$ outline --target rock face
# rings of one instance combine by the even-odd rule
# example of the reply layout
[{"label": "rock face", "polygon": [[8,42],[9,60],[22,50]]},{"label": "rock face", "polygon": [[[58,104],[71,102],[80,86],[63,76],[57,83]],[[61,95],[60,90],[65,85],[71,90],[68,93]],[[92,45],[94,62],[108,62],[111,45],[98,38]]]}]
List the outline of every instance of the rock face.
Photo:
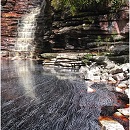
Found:
[{"label": "rock face", "polygon": [[[51,57],[51,55],[49,60],[49,56],[47,61],[46,58],[46,53],[42,55],[43,59],[44,59],[43,66],[46,67],[51,67],[49,66],[54,67],[58,67],[60,69],[68,69],[79,70],[80,67],[86,65],[79,59],[85,54],[83,53],[79,53],[81,54],[77,53],[71,53],[71,55],[67,53],[60,53],[56,55],[54,56],[56,57]],[[48,53],[47,53],[48,55],[50,54]]]},{"label": "rock face", "polygon": [[[69,50],[81,50],[88,49],[93,51],[98,49],[102,51],[108,49],[107,44],[109,46],[113,44],[113,42],[117,41],[117,42],[121,40],[122,41],[127,41],[128,43],[128,37],[127,39],[128,33],[128,29],[125,29],[128,22],[128,13],[123,13],[125,17],[123,17],[122,23],[121,25],[119,21],[121,21],[122,17],[119,17],[117,20],[117,22],[119,26],[120,31],[123,33],[120,34],[124,36],[125,37],[117,38],[118,36],[116,31],[113,26],[112,29],[112,34],[109,30],[109,26],[108,23],[110,22],[112,22],[107,19],[107,15],[105,18],[105,14],[102,13],[97,15],[96,13],[90,12],[82,12],[74,16],[72,16],[68,13],[58,11],[60,12],[54,12],[54,19],[52,25],[53,28],[52,29],[53,34],[52,35],[50,38],[53,45],[53,48],[51,48],[55,51],[62,49]],[[120,10],[119,14],[121,15]],[[123,32],[123,30],[125,30],[124,33]],[[114,20],[115,19],[111,20],[114,21]],[[124,44],[124,42],[121,43]],[[101,48],[98,47],[101,46]]]},{"label": "rock face", "polygon": [[51,52],[52,45],[51,44],[49,41],[50,36],[51,34],[52,24],[51,5],[51,1],[47,0],[43,0],[40,13],[39,14],[37,18],[37,24],[35,34],[35,42],[36,46],[35,51],[36,53]]},{"label": "rock face", "polygon": [[127,45],[117,45],[113,48],[111,50],[111,56],[110,54],[109,59],[115,61],[117,63],[128,63],[129,61],[129,44],[125,44]]},{"label": "rock face", "polygon": [[[35,52],[37,53],[48,52],[54,52],[72,50],[81,50],[88,49],[92,51],[97,51],[98,48],[102,51],[108,49],[107,45],[109,40],[109,42],[111,42],[115,41],[113,38],[117,33],[112,35],[109,31],[108,24],[109,20],[103,15],[107,15],[105,13],[97,14],[96,14],[92,12],[81,12],[74,16],[73,16],[69,13],[60,11],[56,11],[51,8],[51,4],[50,1],[40,0],[35,0],[31,1],[25,0],[17,0],[19,1],[11,0],[2,0],[2,16],[1,20],[2,26],[2,35],[2,43],[3,49],[9,49],[13,47],[15,43],[18,36],[18,26],[19,22],[24,15],[30,13],[31,8],[35,8],[39,6],[40,6],[41,9],[39,15],[36,16],[36,22],[37,24],[35,30],[34,42],[36,49],[35,47]],[[125,11],[119,11],[120,16],[125,16],[123,17],[118,17],[120,18],[116,20],[119,26],[121,34],[122,35],[124,36],[122,40],[117,38],[116,41],[121,41],[119,40],[123,41],[122,44],[125,44],[124,41],[128,43],[128,29],[129,27],[127,23],[128,23],[128,13]],[[110,43],[109,45],[113,44],[114,43]],[[102,41],[102,44],[99,43]],[[114,28],[112,28],[113,30],[114,32]],[[118,21],[121,21],[121,23],[119,22]],[[98,47],[101,46],[101,48]],[[128,9],[123,9],[126,10]],[[114,20],[113,18],[112,21]]]},{"label": "rock face", "polygon": [[[18,27],[24,17],[25,16],[30,13],[34,13],[30,11],[35,8],[40,7],[40,13],[35,17],[36,21],[36,27],[34,31],[35,35],[34,37],[35,39],[33,43],[31,44],[35,44],[36,48],[39,46],[42,48],[41,42],[39,41],[43,41],[44,37],[44,34],[47,33],[49,26],[51,27],[50,23],[48,22],[47,22],[48,18],[46,15],[50,14],[49,13],[49,11],[48,7],[50,7],[49,2],[44,0],[34,0],[30,1],[26,0],[17,0],[19,1],[12,0],[8,0],[4,1],[4,0],[2,2],[2,12],[1,17],[2,15],[1,22],[2,26],[1,29],[2,34],[1,32],[2,39],[1,41],[3,48],[1,49],[5,50],[9,50],[13,48],[17,40],[19,33]],[[30,32],[26,32],[28,33],[25,35],[29,35]],[[25,26],[24,23],[21,23],[24,25],[20,25],[21,26]],[[44,20],[43,21],[43,16],[46,19]],[[26,38],[28,36],[25,36],[25,37]],[[46,9],[45,7],[46,4]],[[47,24],[45,24],[46,22]],[[43,27],[44,25],[44,29]],[[33,33],[32,31],[31,33]],[[35,37],[36,35],[36,39]],[[45,12],[45,15],[44,14]],[[45,23],[44,22],[45,20]]]}]

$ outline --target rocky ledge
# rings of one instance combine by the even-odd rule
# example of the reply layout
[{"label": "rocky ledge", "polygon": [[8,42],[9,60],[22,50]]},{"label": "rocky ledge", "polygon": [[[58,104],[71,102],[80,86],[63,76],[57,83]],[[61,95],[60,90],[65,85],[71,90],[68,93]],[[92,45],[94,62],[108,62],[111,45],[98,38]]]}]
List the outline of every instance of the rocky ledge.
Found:
[{"label": "rocky ledge", "polygon": [[88,80],[100,82],[100,81],[107,82],[116,86],[116,87],[112,89],[119,91],[123,93],[126,93],[129,97],[128,93],[129,81],[129,70],[130,64],[128,63],[123,64],[119,65],[114,63],[114,62],[109,60],[107,57],[101,56],[93,56],[93,58],[89,60],[90,64],[91,65],[82,66],[79,71],[81,72],[82,78],[83,78],[88,81]]}]

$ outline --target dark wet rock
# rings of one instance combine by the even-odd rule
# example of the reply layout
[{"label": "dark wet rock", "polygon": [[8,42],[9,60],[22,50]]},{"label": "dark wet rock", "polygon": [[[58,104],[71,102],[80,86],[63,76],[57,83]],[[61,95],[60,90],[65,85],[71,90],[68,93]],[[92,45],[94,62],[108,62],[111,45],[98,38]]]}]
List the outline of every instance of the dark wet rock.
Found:
[{"label": "dark wet rock", "polygon": [[[93,58],[91,59],[92,61],[94,60],[96,62],[97,65],[105,65],[106,67],[107,63],[105,63],[106,57],[105,56],[97,56],[97,57],[96,56],[93,56]],[[93,60],[92,60],[93,59]],[[95,59],[95,60],[94,59]]]},{"label": "dark wet rock", "polygon": [[129,102],[129,99],[127,95],[120,92],[114,92],[115,96],[116,96],[118,101],[119,101],[117,105],[117,107],[122,108],[126,106],[126,104],[130,103]]},{"label": "dark wet rock", "polygon": [[112,116],[116,111],[117,113],[117,107],[115,106],[105,106],[101,108],[101,116]]},{"label": "dark wet rock", "polygon": [[4,6],[7,2],[7,0],[1,0],[1,5]]},{"label": "dark wet rock", "polygon": [[108,58],[116,63],[125,64],[123,63],[128,63],[129,61],[129,55],[123,55],[119,56],[112,56],[108,57]]},{"label": "dark wet rock", "polygon": [[115,46],[111,52],[114,54],[112,55],[125,55],[129,53],[129,45],[120,45],[122,46],[119,45],[117,46]]},{"label": "dark wet rock", "polygon": [[[116,104],[113,106],[105,106],[101,108],[101,116],[113,116],[115,112],[118,112],[118,109],[126,107],[127,103],[128,105],[129,100],[128,96],[125,94],[118,92],[113,91],[117,99],[117,104]],[[121,121],[122,120],[119,121],[122,125]]]},{"label": "dark wet rock", "polygon": [[123,73],[114,74],[113,76],[117,81],[121,81],[125,79],[124,73],[122,72]]}]

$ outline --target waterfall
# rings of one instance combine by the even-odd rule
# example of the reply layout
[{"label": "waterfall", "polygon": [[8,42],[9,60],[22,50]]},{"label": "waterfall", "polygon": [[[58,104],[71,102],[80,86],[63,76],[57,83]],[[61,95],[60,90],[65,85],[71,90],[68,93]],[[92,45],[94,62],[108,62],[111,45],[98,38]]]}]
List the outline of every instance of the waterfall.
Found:
[{"label": "waterfall", "polygon": [[31,6],[29,6],[29,3],[27,3],[28,5],[27,11],[26,12],[21,18],[18,22],[17,29],[17,37],[13,51],[15,52],[15,57],[21,57],[23,58],[32,57],[35,50],[35,45],[36,47],[35,40],[34,42],[35,35],[37,24],[41,11],[43,12],[42,16],[44,15],[44,11],[46,4],[46,0],[37,0],[32,1],[33,5]]},{"label": "waterfall", "polygon": [[18,27],[17,32],[18,30],[18,36],[15,46],[15,50],[19,52],[33,52],[34,50],[34,46],[33,41],[34,43],[34,37],[36,25],[36,17],[40,12],[40,7],[35,8],[31,9],[31,12],[23,16],[21,20],[19,20]]}]

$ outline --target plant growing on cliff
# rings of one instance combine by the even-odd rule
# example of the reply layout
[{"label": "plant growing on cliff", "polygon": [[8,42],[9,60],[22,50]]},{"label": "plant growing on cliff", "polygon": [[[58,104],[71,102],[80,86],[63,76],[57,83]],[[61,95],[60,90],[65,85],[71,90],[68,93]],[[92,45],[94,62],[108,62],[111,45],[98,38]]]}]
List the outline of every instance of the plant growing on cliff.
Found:
[{"label": "plant growing on cliff", "polygon": [[109,49],[109,45],[110,39],[111,38],[107,37],[104,39],[106,43],[106,50]]},{"label": "plant growing on cliff", "polygon": [[71,11],[70,12],[74,15],[77,12],[81,10],[85,10],[88,9],[86,10],[96,11],[109,10],[118,11],[116,10],[120,9],[121,6],[128,4],[129,1],[127,0],[52,0],[51,3],[51,4],[55,9],[59,9],[63,10],[67,9]]},{"label": "plant growing on cliff", "polygon": [[[97,43],[97,47],[99,47],[100,46],[102,42],[101,43],[102,39],[101,36],[97,36],[97,39],[94,41]],[[98,48],[98,55],[100,51],[99,50]]]}]

